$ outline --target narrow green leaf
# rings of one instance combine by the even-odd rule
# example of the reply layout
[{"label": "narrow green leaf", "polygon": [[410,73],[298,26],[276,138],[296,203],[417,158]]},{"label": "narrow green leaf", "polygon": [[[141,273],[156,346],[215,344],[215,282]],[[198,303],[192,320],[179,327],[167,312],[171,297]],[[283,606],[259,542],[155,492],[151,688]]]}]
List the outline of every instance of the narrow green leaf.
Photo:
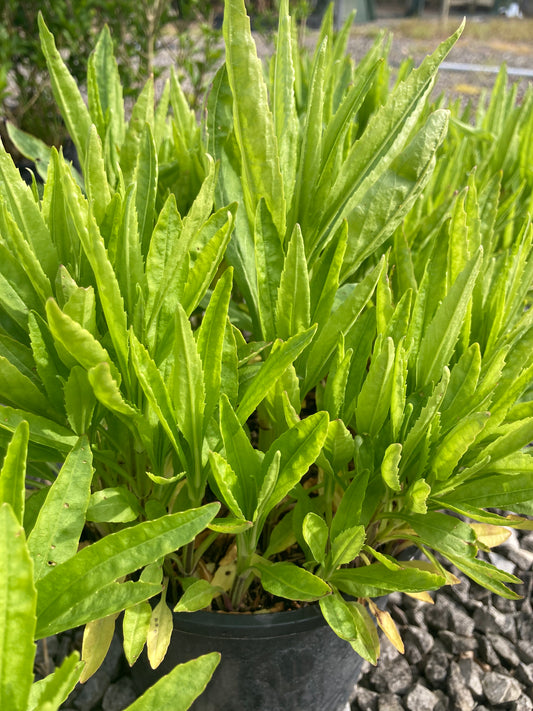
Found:
[{"label": "narrow green leaf", "polygon": [[281,453],[280,471],[272,494],[265,509],[270,510],[283,499],[307,472],[309,468],[315,461],[320,453],[327,435],[329,418],[326,412],[317,412],[296,424],[275,440],[265,455],[262,464],[262,471],[266,473],[277,452]]},{"label": "narrow green leaf", "polygon": [[276,337],[275,317],[278,298],[278,291],[284,263],[284,256],[280,238],[264,199],[261,199],[257,206],[254,231],[255,262],[257,281],[258,309],[263,337],[267,340],[272,340]]},{"label": "narrow green leaf", "polygon": [[209,454],[209,459],[211,466],[211,471],[220,494],[223,501],[234,516],[238,519],[245,519],[242,509],[244,504],[241,489],[241,483],[230,465],[219,453],[210,451]]},{"label": "narrow green leaf", "polygon": [[34,585],[32,564],[26,545],[24,531],[9,504],[3,502],[0,506],[0,566],[3,572],[3,583],[0,587],[0,655],[2,662],[0,669],[0,707],[12,711],[26,711],[33,678],[33,666],[36,648],[34,642],[37,596]]},{"label": "narrow green leaf", "polygon": [[429,570],[410,566],[406,563],[402,563],[402,569],[392,571],[381,562],[357,568],[343,568],[334,572],[330,578],[330,582],[336,586],[344,593],[358,597],[376,597],[392,591],[399,591],[409,593],[421,592],[438,589],[445,584],[445,578],[434,569]]},{"label": "narrow green leaf", "polygon": [[246,211],[253,221],[258,201],[264,198],[280,236],[285,235],[285,202],[282,178],[279,165],[278,150],[272,114],[269,105],[266,85],[260,60],[258,58],[243,0],[228,0],[225,7],[223,29],[226,51],[226,68],[233,97],[233,112],[235,133],[242,157],[242,176]]},{"label": "narrow green leaf", "polygon": [[0,504],[9,504],[17,520],[22,524],[24,518],[25,496],[25,486],[27,451],[29,436],[29,426],[27,421],[21,421],[17,426],[7,449],[0,473]]},{"label": "narrow green leaf", "polygon": [[134,606],[127,608],[124,613],[123,624],[123,642],[124,652],[129,665],[132,666],[140,655],[146,642],[152,613],[152,609],[149,602],[142,602]]},{"label": "narrow green leaf", "polygon": [[51,704],[54,710],[59,708],[66,700],[78,681],[82,670],[82,664],[80,661],[78,652],[74,652],[62,662],[61,666],[56,668],[53,672],[46,677],[33,683],[31,689],[29,697],[27,711],[42,711],[46,703]]},{"label": "narrow green leaf", "polygon": [[423,387],[435,381],[440,377],[443,367],[448,364],[458,338],[482,262],[482,250],[480,249],[475,257],[471,259],[449,290],[425,331],[420,344],[419,353],[417,361],[417,387]]},{"label": "narrow green leaf", "polygon": [[122,171],[125,187],[127,188],[133,180],[141,145],[141,140],[146,123],[153,127],[154,115],[154,85],[153,78],[149,78],[143,88],[132,110],[131,116],[125,134],[124,141],[121,147],[120,154],[120,166]]},{"label": "narrow green leaf", "polygon": [[343,303],[333,311],[330,318],[317,337],[310,349],[307,359],[305,378],[301,391],[303,396],[324,377],[328,370],[330,360],[336,351],[339,339],[341,335],[346,335],[356,322],[359,316],[371,297],[385,264],[383,258],[374,269],[357,285]]},{"label": "narrow green leaf", "polygon": [[205,408],[205,418],[204,422],[208,421],[219,403],[222,375],[222,368],[224,341],[229,304],[231,295],[233,271],[230,267],[223,274],[216,284],[198,331],[197,346],[202,363],[206,401]]},{"label": "narrow green leaf", "polygon": [[[103,592],[118,579],[174,551],[194,539],[215,516],[219,508],[219,504],[209,504],[200,508],[165,516],[153,521],[148,521],[112,534],[81,550],[75,556],[51,569],[49,573],[37,583],[38,595],[38,637],[53,633],[60,621],[68,625],[69,616],[79,600],[86,600],[91,603],[98,599],[100,593],[105,601]],[[147,591],[154,587],[146,584]],[[83,624],[79,621],[81,614],[76,620],[77,624]],[[127,583],[115,587],[123,588]],[[135,599],[130,605],[140,601]],[[85,614],[90,614],[90,607]],[[113,614],[111,609],[107,614]]]},{"label": "narrow green leaf", "polygon": [[385,482],[389,488],[396,492],[401,490],[401,485],[399,479],[399,463],[401,458],[402,446],[400,443],[393,443],[387,447],[381,465],[381,474]]},{"label": "narrow green leaf", "polygon": [[314,512],[309,512],[304,518],[302,531],[304,539],[311,551],[315,561],[322,563],[325,557],[327,544],[329,536],[329,531],[327,525],[323,519]]},{"label": "narrow green leaf", "polygon": [[320,578],[290,562],[270,563],[266,561],[254,559],[254,566],[259,572],[263,588],[274,595],[294,600],[307,601],[314,601],[331,592],[329,585]]},{"label": "narrow green leaf", "polygon": [[303,332],[295,335],[284,342],[280,340],[276,341],[269,356],[244,392],[237,410],[239,420],[244,423],[271,388],[273,382],[279,378],[289,365],[294,362],[311,341],[316,330],[314,326]]},{"label": "narrow green leaf", "polygon": [[176,309],[174,355],[174,368],[170,377],[169,392],[179,426],[191,448],[201,448],[201,435],[203,428],[203,419],[205,404],[204,374],[201,360],[191,326],[184,310],[179,304]]},{"label": "narrow green leaf", "polygon": [[91,449],[86,437],[81,437],[66,459],[49,491],[28,539],[28,548],[34,564],[34,577],[37,582],[60,564],[65,562],[76,553],[79,541],[85,522],[85,515],[89,501],[91,483],[93,474]]},{"label": "narrow green leaf", "polygon": [[280,279],[277,295],[275,317],[276,333],[280,338],[286,339],[310,327],[310,303],[309,280],[304,242],[299,225],[296,225],[288,245],[288,249]]},{"label": "narrow green leaf", "polygon": [[390,407],[391,396],[393,381],[393,372],[395,357],[394,343],[391,338],[386,338],[378,353],[373,355],[368,374],[364,382],[359,395],[355,412],[358,432],[367,433],[374,437],[379,432],[385,421]]},{"label": "narrow green leaf", "polygon": [[213,652],[183,664],[177,665],[170,673],[163,677],[139,698],[128,707],[128,711],[153,711],[154,707],[162,708],[171,708],[175,711],[187,711],[196,698],[203,692],[207,684],[220,660],[220,653]]},{"label": "narrow green leaf", "polygon": [[174,612],[194,612],[208,607],[212,600],[221,593],[224,589],[211,585],[207,580],[199,579],[187,587],[176,606],[174,608]]},{"label": "narrow green leaf", "polygon": [[92,123],[88,109],[84,102],[74,79],[69,72],[56,47],[53,35],[46,26],[41,13],[39,13],[38,20],[41,45],[47,64],[55,99],[59,107],[68,132],[76,147],[81,164],[85,164],[87,142],[89,138],[89,131]]}]

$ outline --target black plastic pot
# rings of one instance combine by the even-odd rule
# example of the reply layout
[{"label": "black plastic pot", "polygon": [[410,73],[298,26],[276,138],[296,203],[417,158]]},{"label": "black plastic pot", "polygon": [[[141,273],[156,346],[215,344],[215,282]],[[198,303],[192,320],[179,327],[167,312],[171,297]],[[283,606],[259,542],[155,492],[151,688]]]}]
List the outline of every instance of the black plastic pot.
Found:
[{"label": "black plastic pot", "polygon": [[360,673],[363,660],[354,652],[349,644],[335,635],[325,622],[317,605],[293,611],[249,615],[211,612],[174,614],[174,630],[170,646],[164,661],[156,671],[150,670],[145,652],[135,666],[133,680],[141,692],[176,665],[212,651],[219,651],[222,655],[221,661],[205,691],[192,707],[193,711],[342,711],[350,700]]}]

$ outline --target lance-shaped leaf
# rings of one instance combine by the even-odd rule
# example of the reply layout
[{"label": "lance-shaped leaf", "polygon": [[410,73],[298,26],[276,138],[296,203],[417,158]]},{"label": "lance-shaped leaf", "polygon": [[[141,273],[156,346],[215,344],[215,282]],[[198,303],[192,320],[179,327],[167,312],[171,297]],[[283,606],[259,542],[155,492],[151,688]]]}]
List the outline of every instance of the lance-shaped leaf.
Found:
[{"label": "lance-shaped leaf", "polygon": [[387,169],[404,147],[418,120],[434,83],[438,66],[454,45],[462,31],[461,26],[454,35],[440,45],[434,53],[426,58],[419,68],[411,72],[406,80],[398,85],[387,101],[374,116],[371,124],[360,139],[354,144],[343,165],[335,182],[331,187],[329,199],[325,201],[326,209],[321,220],[321,231],[336,226],[337,222],[343,218],[360,196],[365,193]]},{"label": "lance-shaped leaf", "polygon": [[326,522],[317,514],[313,512],[309,512],[304,518],[302,530],[303,536],[312,553],[314,560],[318,562],[323,562],[326,552],[326,548],[329,536],[329,531]]},{"label": "lance-shaped leaf", "polygon": [[386,338],[378,353],[373,354],[368,374],[363,384],[357,401],[356,414],[357,429],[361,433],[367,433],[372,436],[376,436],[384,423],[390,408],[390,404],[393,380],[393,372],[395,357],[395,350],[392,338]]},{"label": "lance-shaped leaf", "polygon": [[85,522],[85,515],[89,503],[91,482],[93,474],[91,449],[87,437],[81,437],[66,459],[49,491],[45,501],[41,508],[34,526],[28,538],[28,548],[34,563],[34,577],[36,581],[45,576],[56,566],[75,555]]},{"label": "lance-shaped leaf", "polygon": [[463,456],[475,441],[487,423],[487,419],[490,415],[489,411],[488,412],[475,413],[464,418],[451,430],[438,446],[431,464],[431,469],[433,474],[438,481],[442,481],[448,479],[451,475]]},{"label": "lance-shaped leaf", "polygon": [[41,45],[47,64],[55,100],[59,107],[68,132],[75,144],[82,166],[85,161],[87,142],[92,121],[88,110],[83,100],[75,80],[66,67],[56,46],[52,33],[48,30],[40,12],[38,20]]},{"label": "lance-shaped leaf", "polygon": [[204,374],[201,360],[189,320],[183,308],[178,304],[176,312],[174,339],[174,366],[170,377],[169,392],[180,430],[184,435],[191,448],[195,449],[201,448],[201,437],[205,404],[205,397]]},{"label": "lance-shaped leaf", "polygon": [[207,581],[202,579],[192,579],[193,581],[186,589],[174,609],[175,612],[194,612],[208,607],[212,599],[224,592],[221,587],[214,586]]},{"label": "lance-shaped leaf", "polygon": [[258,557],[254,559],[254,568],[258,570],[264,589],[275,595],[293,600],[308,601],[314,601],[331,592],[329,585],[319,577],[289,562],[270,563]]},{"label": "lance-shaped leaf", "polygon": [[33,679],[33,666],[35,654],[34,633],[36,621],[36,609],[37,595],[34,587],[32,562],[26,547],[24,531],[9,504],[3,502],[0,506],[0,565],[3,572],[3,581],[0,587],[0,657],[2,661],[0,668],[0,707],[12,711],[26,711],[31,686]]},{"label": "lance-shaped leaf", "polygon": [[265,455],[262,464],[262,471],[266,473],[277,452],[281,452],[281,457],[279,473],[275,486],[265,510],[269,511],[285,497],[307,472],[319,455],[327,435],[329,418],[326,412],[318,412],[300,421],[275,440]]},{"label": "lance-shaped leaf", "polygon": [[115,629],[115,623],[116,615],[111,615],[104,618],[90,621],[86,626],[84,630],[81,659],[84,665],[80,678],[80,683],[85,683],[100,667],[106,656],[112,641]]},{"label": "lance-shaped leaf", "polygon": [[321,610],[326,620],[335,633],[343,639],[349,641],[354,650],[361,656],[372,664],[376,664],[380,649],[379,640],[374,624],[366,608],[358,602],[347,602],[338,593],[320,600]]},{"label": "lance-shaped leaf", "polygon": [[160,600],[153,610],[151,617],[147,635],[147,653],[149,662],[152,669],[156,669],[160,665],[164,658],[169,645],[173,629],[173,619],[172,612],[166,603],[166,592],[168,584],[168,578],[164,585]]},{"label": "lance-shaped leaf", "polygon": [[[120,578],[162,557],[188,543],[213,519],[219,508],[219,504],[210,504],[203,507],[162,517],[153,521],[148,521],[110,535],[83,549],[70,559],[55,567],[37,583],[39,596],[37,634],[43,636],[52,632],[60,622],[68,627],[70,610],[81,600],[96,601],[100,593],[104,594],[107,588]],[[148,592],[144,599],[153,595],[154,585],[143,584]],[[89,605],[86,622],[92,619]],[[124,608],[119,608],[106,613],[110,614]],[[133,600],[130,605],[141,600]],[[77,619],[77,624],[84,624]],[[122,588],[125,584],[116,586]]]},{"label": "lance-shaped leaf", "polygon": [[287,204],[291,205],[296,175],[299,131],[300,127],[297,113],[294,88],[295,78],[295,72],[293,60],[294,44],[291,19],[289,15],[289,4],[287,0],[282,0],[279,11],[279,24],[275,57],[272,99],[274,126],[279,148],[279,155],[280,167],[283,179],[284,191]]},{"label": "lance-shaped leaf", "polygon": [[400,570],[393,570],[379,562],[357,568],[347,568],[339,569],[332,574],[329,579],[331,583],[347,594],[357,597],[377,597],[391,591],[412,592],[419,592],[438,589],[445,584],[445,578],[432,565],[425,569],[417,562],[420,567],[411,567],[408,562],[404,562]]},{"label": "lance-shaped leaf", "polygon": [[333,311],[329,320],[319,333],[308,354],[304,384],[301,389],[302,395],[306,395],[312,387],[316,385],[327,372],[330,362],[336,351],[341,334],[345,336],[354,325],[365,306],[371,297],[385,264],[385,260],[383,258],[374,269],[354,288],[346,299],[338,308]]},{"label": "lance-shaped leaf", "polygon": [[226,51],[226,68],[233,97],[233,112],[235,132],[241,155],[243,188],[246,210],[253,221],[258,200],[264,197],[281,239],[285,233],[285,203],[282,178],[279,165],[278,148],[272,114],[269,107],[267,89],[260,60],[258,58],[243,0],[228,0],[225,7],[223,29]]},{"label": "lance-shaped leaf", "polygon": [[145,645],[152,613],[152,609],[149,602],[144,601],[138,604],[125,610],[123,621],[123,645],[126,658],[130,666],[134,666],[133,665],[140,655]]},{"label": "lance-shaped leaf", "polygon": [[310,324],[310,303],[309,280],[304,242],[299,225],[296,225],[290,240],[278,289],[275,315],[276,333],[281,338],[286,339],[308,328]]},{"label": "lance-shaped leaf", "polygon": [[207,228],[212,224],[216,226],[218,221],[224,216],[226,219],[197,255],[189,270],[181,299],[181,304],[186,313],[190,315],[202,300],[214,278],[217,270],[224,256],[234,227],[236,203],[216,213],[206,226]]},{"label": "lance-shaped leaf", "polygon": [[147,123],[152,127],[154,119],[154,85],[153,78],[149,78],[138,97],[136,102],[132,110],[131,117],[126,130],[123,144],[120,151],[120,166],[123,174],[124,182],[126,188],[132,182],[140,149],[143,132]]},{"label": "lance-shaped leaf", "polygon": [[447,365],[451,356],[460,333],[475,284],[482,262],[482,248],[477,255],[470,261],[453,284],[434,315],[421,340],[417,362],[417,381],[418,387],[423,387],[437,380],[440,376],[443,367]]},{"label": "lance-shaped leaf", "polygon": [[244,519],[243,508],[244,507],[241,483],[228,462],[217,452],[209,452],[209,459],[211,467],[211,471],[217,488],[223,501],[234,516],[240,519]]},{"label": "lance-shaped leaf", "polygon": [[262,456],[260,452],[254,449],[243,427],[233,409],[226,395],[222,395],[220,411],[220,427],[224,444],[226,458],[236,476],[236,492],[239,505],[247,518],[252,516],[256,503],[260,482],[258,481]]},{"label": "lance-shaped leaf", "polygon": [[295,335],[284,342],[277,340],[274,345],[270,354],[244,392],[237,410],[239,420],[244,423],[267,394],[272,387],[272,383],[276,381],[288,367],[298,357],[311,341],[316,330],[315,325],[305,331]]},{"label": "lance-shaped leaf", "polygon": [[135,203],[137,212],[139,235],[141,242],[141,248],[143,255],[147,254],[150,238],[152,234],[155,210],[158,176],[157,152],[150,124],[146,122],[141,134],[133,180],[135,187]]},{"label": "lance-shaped leaf", "polygon": [[346,280],[363,262],[366,258],[375,253],[383,243],[394,231],[403,218],[412,207],[431,177],[435,164],[437,150],[444,140],[448,124],[448,112],[442,109],[434,112],[409,145],[393,162],[389,168],[357,203],[349,217],[350,228],[347,249],[342,271],[342,281]]},{"label": "lance-shaped leaf", "polygon": [[279,286],[284,263],[284,256],[280,238],[264,199],[261,199],[257,206],[254,229],[254,248],[257,285],[257,295],[258,301],[257,305],[263,338],[267,340],[272,340],[276,337],[275,318]]},{"label": "lance-shaped leaf", "polygon": [[168,674],[162,678],[132,704],[128,707],[128,711],[151,711],[155,708],[171,708],[175,711],[187,711],[195,700],[204,690],[220,660],[220,653],[213,652],[183,664],[178,665]]},{"label": "lance-shaped leaf", "polygon": [[50,232],[37,205],[29,188],[22,179],[9,154],[5,150],[0,144],[0,185],[2,197],[22,234],[32,248],[49,280],[53,280],[57,267],[57,255],[50,237]]},{"label": "lance-shaped leaf", "polygon": [[103,362],[109,363],[113,375],[120,381],[120,377],[107,351],[93,335],[60,309],[55,300],[51,299],[46,304],[47,317],[51,333],[55,340],[68,355],[70,360],[68,364],[71,368],[76,361],[87,370]]},{"label": "lance-shaped leaf", "polygon": [[0,473],[0,504],[9,504],[17,520],[22,524],[24,515],[25,497],[25,486],[27,451],[29,436],[29,424],[23,420],[16,428],[7,449]]},{"label": "lance-shaped leaf", "polygon": [[39,711],[45,708],[45,704],[51,704],[54,710],[58,708],[66,700],[78,681],[84,664],[80,661],[78,652],[74,652],[65,659],[62,664],[46,677],[33,683],[29,697],[27,711]]},{"label": "lance-shaped leaf", "polygon": [[197,347],[202,363],[206,402],[205,406],[204,423],[208,421],[215,410],[220,400],[220,393],[222,377],[222,367],[224,342],[232,284],[233,271],[231,268],[226,270],[218,281],[212,294],[197,335]]},{"label": "lance-shaped leaf", "polygon": [[88,199],[91,204],[93,213],[98,224],[101,225],[105,217],[106,210],[111,200],[111,193],[108,182],[108,178],[105,169],[105,163],[102,142],[98,134],[94,124],[91,128],[87,149],[86,162],[84,168],[85,185]]}]

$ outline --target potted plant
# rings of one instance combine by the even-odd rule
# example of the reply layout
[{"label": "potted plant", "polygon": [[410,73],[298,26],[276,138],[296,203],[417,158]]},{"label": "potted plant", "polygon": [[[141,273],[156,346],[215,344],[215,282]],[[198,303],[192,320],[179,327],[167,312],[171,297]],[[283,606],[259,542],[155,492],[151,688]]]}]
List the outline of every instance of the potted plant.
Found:
[{"label": "potted plant", "polygon": [[[533,432],[530,398],[532,317],[527,308],[532,266],[530,224],[509,217],[511,201],[521,204],[530,175],[520,160],[502,187],[497,151],[476,173],[463,157],[454,176],[443,160],[432,178],[448,129],[449,111],[427,107],[437,68],[461,30],[387,92],[383,39],[355,69],[345,55],[349,25],[331,42],[331,14],[327,17],[308,73],[297,49],[286,3],[282,5],[276,51],[267,80],[259,63],[242,0],[226,0],[224,26],[226,62],[214,79],[202,133],[174,78],[154,111],[152,82],[148,82],[126,123],[108,34],[103,32],[88,67],[89,107],[85,105],[41,19],[41,37],[58,103],[81,160],[82,174],[77,174],[58,153],[12,130],[21,147],[40,156],[46,179],[42,196],[21,182],[7,154],[0,154],[1,309],[1,430],[7,439],[23,419],[29,424],[29,477],[37,491],[26,501],[28,533],[60,477],[57,466],[80,439],[89,443],[94,471],[80,507],[88,536],[101,541],[148,524],[173,529],[175,516],[207,516],[200,532],[171,549],[153,546],[151,561],[115,570],[117,578],[143,568],[132,585],[157,584],[160,599],[125,597],[87,617],[84,660],[91,671],[104,656],[120,609],[126,608],[122,626],[126,656],[133,664],[146,644],[152,667],[162,662],[175,625],[190,628],[193,613],[211,606],[209,626],[259,624],[259,658],[265,658],[269,624],[280,624],[276,613],[304,619],[301,639],[314,641],[304,664],[317,660],[313,689],[352,651],[376,664],[380,646],[374,623],[401,649],[397,628],[373,600],[394,590],[419,597],[455,580],[442,561],[446,560],[489,589],[512,599],[517,578],[475,557],[478,550],[502,540],[502,526],[531,527],[533,480],[528,444]],[[244,655],[248,679],[227,699],[211,684],[218,708],[275,708],[274,682],[261,679],[262,691],[248,687],[258,671]],[[53,566],[56,540],[49,537],[42,565],[43,586],[56,586],[75,572],[74,562]],[[314,693],[316,708],[345,705],[355,678],[350,667],[345,688]],[[283,709],[301,706],[309,679],[299,688],[287,662],[294,702],[282,696]],[[529,140],[527,112],[512,114],[516,142]],[[316,649],[337,640],[341,647],[328,667]],[[454,135],[482,137],[454,116]],[[403,561],[400,553],[412,544],[425,558]],[[212,683],[231,678],[223,658]],[[241,629],[236,635],[241,654],[252,654]],[[521,515],[503,516],[489,510],[501,507]],[[323,618],[327,626],[315,637],[313,630]],[[294,658],[287,635],[280,644]]]}]

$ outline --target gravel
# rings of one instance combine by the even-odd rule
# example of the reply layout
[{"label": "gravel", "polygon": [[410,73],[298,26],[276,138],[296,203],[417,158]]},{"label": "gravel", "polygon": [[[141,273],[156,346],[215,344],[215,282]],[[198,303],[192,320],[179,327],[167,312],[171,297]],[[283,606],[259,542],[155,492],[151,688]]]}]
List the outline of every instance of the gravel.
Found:
[{"label": "gravel", "polygon": [[[404,658],[386,640],[381,643],[388,663],[375,667],[365,664],[350,711],[364,711],[360,701],[369,692],[379,692],[377,711],[492,711],[531,711],[533,707],[533,618],[532,601],[533,573],[530,558],[518,554],[524,551],[531,552],[533,535],[513,532],[513,536],[498,551],[498,555],[515,566],[514,573],[524,581],[517,591],[524,597],[516,601],[502,599],[468,580],[458,570],[452,570],[461,581],[460,585],[443,589],[436,594],[434,606],[397,594],[390,595],[389,609],[398,626],[405,644]],[[404,666],[408,660],[411,683],[406,684]]]}]

